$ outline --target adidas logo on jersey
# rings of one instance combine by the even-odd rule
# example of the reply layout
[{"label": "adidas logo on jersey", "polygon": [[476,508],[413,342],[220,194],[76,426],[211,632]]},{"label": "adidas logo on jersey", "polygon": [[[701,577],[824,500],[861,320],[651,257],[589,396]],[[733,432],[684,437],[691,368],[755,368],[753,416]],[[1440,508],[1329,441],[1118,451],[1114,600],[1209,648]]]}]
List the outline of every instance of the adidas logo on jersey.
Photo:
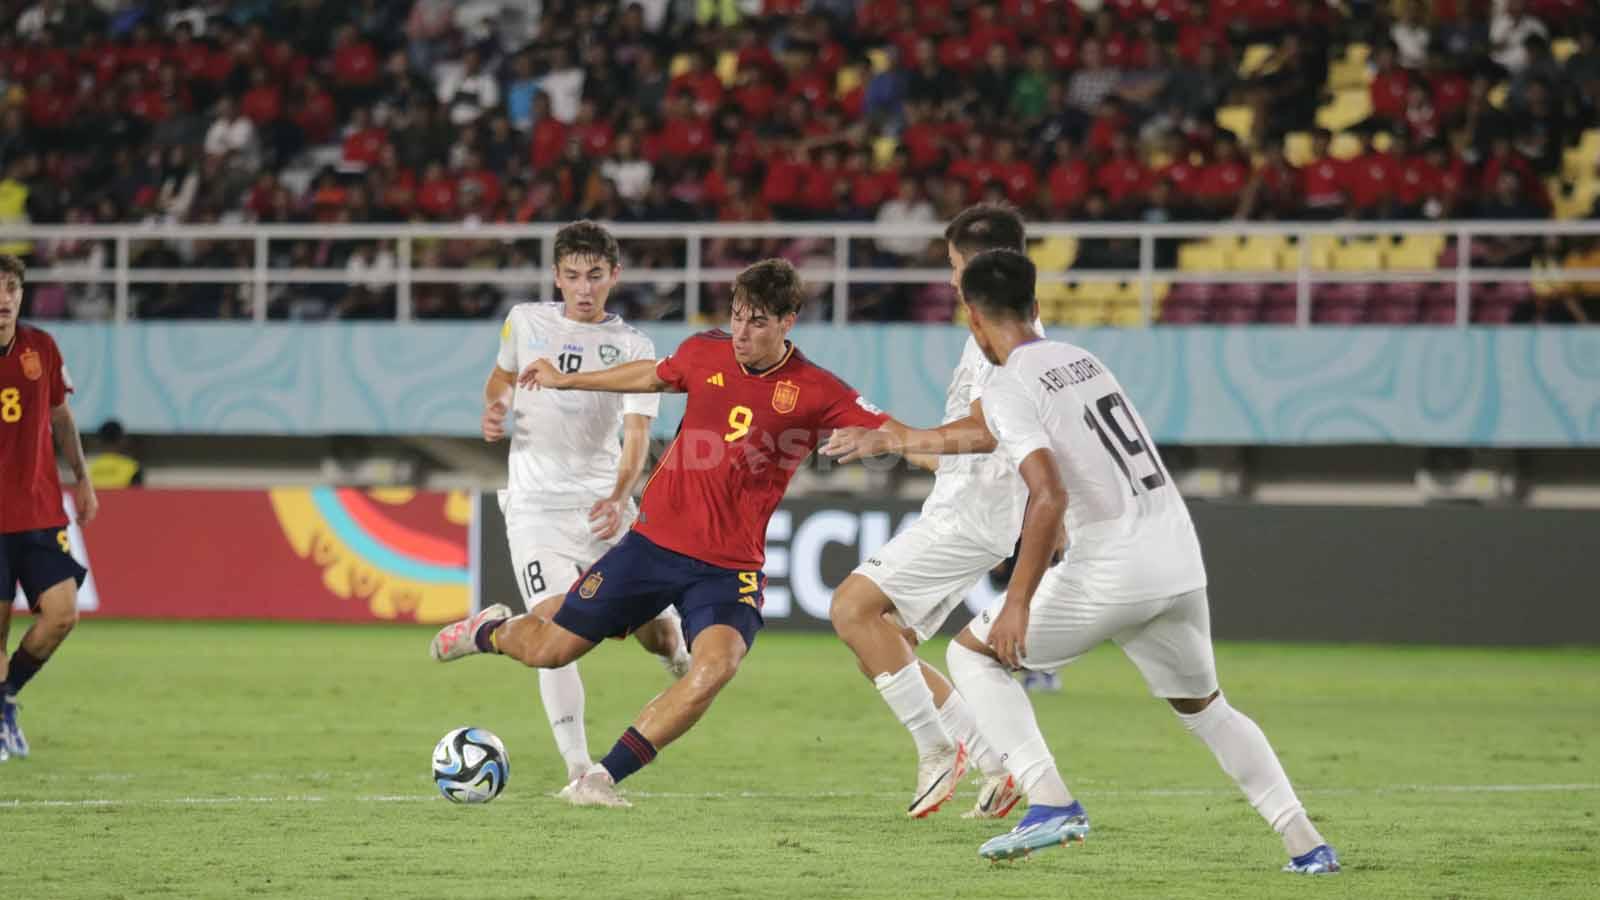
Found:
[{"label": "adidas logo on jersey", "polygon": [[706,379],[706,383],[720,387],[725,386],[724,377],[722,373],[718,372]]}]

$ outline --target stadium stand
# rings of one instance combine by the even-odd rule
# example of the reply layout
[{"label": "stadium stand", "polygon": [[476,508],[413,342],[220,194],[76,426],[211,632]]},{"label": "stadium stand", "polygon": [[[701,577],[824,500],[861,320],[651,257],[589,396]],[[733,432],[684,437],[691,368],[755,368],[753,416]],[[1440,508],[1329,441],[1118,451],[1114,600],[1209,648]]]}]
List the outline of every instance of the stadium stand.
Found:
[{"label": "stadium stand", "polygon": [[[757,2],[354,2],[39,2],[0,2],[0,223],[552,223],[585,216],[616,221],[939,221],[975,199],[1007,199],[1037,221],[1144,222],[1594,218],[1600,211],[1600,20],[1583,0],[1408,0],[1330,4],[1320,0],[1109,0],[1093,12],[1045,0],[764,0]],[[1157,319],[1168,322],[1281,322],[1283,292],[1243,282],[1157,291]],[[1315,321],[1434,322],[1434,287],[1398,282],[1318,291]],[[1474,320],[1566,320],[1595,302],[1587,288],[1547,281],[1474,287]],[[1313,243],[1311,262],[1320,271],[1423,272],[1444,264],[1452,248],[1443,237],[1428,241]],[[1302,250],[1283,237],[1230,243],[1190,242],[1169,249],[1178,269],[1262,274],[1295,270]],[[273,317],[392,317],[394,300],[353,278],[351,285],[312,285],[274,298]],[[1050,320],[1085,325],[1129,322],[1128,285],[1086,282],[1045,292]],[[1596,253],[1590,239],[1475,241],[1474,266],[1556,269]],[[355,275],[395,263],[374,241],[279,242],[272,266],[344,266]],[[139,317],[223,317],[247,314],[231,286],[141,291]],[[151,240],[138,249],[138,266],[249,266],[248,247],[227,240],[176,245]],[[900,287],[853,297],[853,316],[948,321],[954,305]],[[1128,268],[1127,247],[1111,240],[1040,246],[1035,257],[1051,272]],[[423,249],[444,266],[499,268],[538,259],[526,243],[484,241]],[[419,292],[417,316],[493,316],[501,291],[436,285]],[[34,297],[33,316],[105,317],[103,291],[61,291]],[[744,241],[706,247],[724,265],[775,251],[800,261],[816,250],[803,241]],[[855,246],[865,265],[940,264],[927,247],[903,241]],[[35,264],[75,264],[107,251],[90,241],[26,245]],[[630,263],[682,264],[679,250],[644,242],[629,245]]]}]

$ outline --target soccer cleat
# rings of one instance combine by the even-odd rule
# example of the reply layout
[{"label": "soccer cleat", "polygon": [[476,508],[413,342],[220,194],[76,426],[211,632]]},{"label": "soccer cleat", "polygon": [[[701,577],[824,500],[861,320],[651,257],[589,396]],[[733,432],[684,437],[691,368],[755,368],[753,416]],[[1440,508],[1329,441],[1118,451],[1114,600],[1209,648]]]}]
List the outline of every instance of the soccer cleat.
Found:
[{"label": "soccer cleat", "polygon": [[468,618],[443,627],[430,642],[430,655],[434,660],[444,662],[481,652],[476,643],[476,634],[482,625],[497,619],[502,621],[511,618],[511,610],[505,604],[495,604]]},{"label": "soccer cleat", "polygon": [[984,777],[974,808],[963,814],[963,818],[989,818],[996,819],[1005,818],[1022,797],[1014,778],[1008,773]]},{"label": "soccer cleat", "polygon": [[954,747],[919,759],[917,786],[913,801],[906,812],[911,818],[923,818],[937,811],[943,803],[953,795],[966,769],[967,751],[964,743],[957,742]]},{"label": "soccer cleat", "polygon": [[1083,842],[1090,828],[1086,814],[1080,803],[1074,801],[1071,805],[1064,807],[1032,805],[1017,827],[984,843],[978,850],[980,857],[994,861],[1030,856],[1033,851],[1056,846],[1064,846],[1073,841]]},{"label": "soccer cleat", "polygon": [[1058,671],[1045,672],[1028,670],[1023,675],[1022,682],[1025,690],[1031,693],[1048,692],[1054,693],[1062,690],[1061,678]]},{"label": "soccer cleat", "polygon": [[573,780],[556,795],[573,806],[599,806],[615,808],[631,808],[631,803],[619,795],[611,775],[600,764],[594,764],[586,771]]},{"label": "soccer cleat", "polygon": [[681,642],[674,653],[670,655],[663,655],[658,657],[666,671],[676,680],[684,677],[690,671],[691,657]]},{"label": "soccer cleat", "polygon": [[3,740],[3,747],[9,754],[18,758],[25,758],[29,756],[30,748],[17,719],[18,706],[15,695],[6,695],[0,702],[0,740]]},{"label": "soccer cleat", "polygon": [[1292,858],[1290,862],[1283,867],[1283,871],[1296,874],[1313,875],[1336,874],[1342,870],[1334,849],[1326,844],[1322,844],[1305,854]]}]

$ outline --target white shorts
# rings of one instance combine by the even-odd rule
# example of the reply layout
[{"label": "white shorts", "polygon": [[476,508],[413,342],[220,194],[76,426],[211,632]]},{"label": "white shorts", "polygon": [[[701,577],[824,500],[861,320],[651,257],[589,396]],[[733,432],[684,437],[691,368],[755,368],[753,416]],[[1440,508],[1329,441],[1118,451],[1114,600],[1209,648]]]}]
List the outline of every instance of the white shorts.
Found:
[{"label": "white shorts", "polygon": [[505,515],[508,545],[518,586],[526,610],[552,594],[565,594],[580,575],[624,536],[637,514],[633,502],[629,502],[620,528],[612,538],[603,540],[592,533],[586,509],[532,510],[509,505],[503,493],[499,499]]},{"label": "white shorts", "polygon": [[[1169,597],[1130,603],[1101,602],[1069,577],[1061,577],[1054,568],[1045,577],[1031,604],[1023,663],[1027,669],[1047,671],[1070,662],[1107,640],[1115,641],[1142,674],[1153,696],[1165,699],[1205,698],[1218,689],[1210,632],[1207,593],[1204,588]],[[977,616],[968,627],[979,640],[986,640],[994,619],[1002,609],[1003,600]]]},{"label": "white shorts", "polygon": [[924,517],[917,520],[885,544],[853,571],[874,582],[891,599],[899,622],[925,640],[934,635],[976,582],[1007,558],[980,545],[969,536],[942,524],[935,519]]}]

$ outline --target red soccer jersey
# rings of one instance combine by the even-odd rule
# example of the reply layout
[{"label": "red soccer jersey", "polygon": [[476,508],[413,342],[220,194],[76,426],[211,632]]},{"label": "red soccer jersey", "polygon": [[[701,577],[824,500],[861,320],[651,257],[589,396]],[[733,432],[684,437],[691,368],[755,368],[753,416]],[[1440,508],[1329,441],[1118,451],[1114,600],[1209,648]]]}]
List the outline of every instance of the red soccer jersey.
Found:
[{"label": "red soccer jersey", "polygon": [[766,528],[795,470],[818,444],[822,433],[843,426],[879,427],[889,418],[830,372],[811,363],[793,345],[782,362],[759,374],[751,373],[735,360],[730,334],[715,329],[689,337],[673,354],[657,363],[657,376],[687,396],[687,406],[678,434],[644,489],[636,530],[660,547],[724,568],[755,571],[763,566]]},{"label": "red soccer jersey", "polygon": [[39,329],[19,324],[10,351],[0,357],[0,469],[6,476],[0,479],[0,534],[63,527],[67,524],[51,434],[51,411],[62,404],[73,387],[54,339]]}]

